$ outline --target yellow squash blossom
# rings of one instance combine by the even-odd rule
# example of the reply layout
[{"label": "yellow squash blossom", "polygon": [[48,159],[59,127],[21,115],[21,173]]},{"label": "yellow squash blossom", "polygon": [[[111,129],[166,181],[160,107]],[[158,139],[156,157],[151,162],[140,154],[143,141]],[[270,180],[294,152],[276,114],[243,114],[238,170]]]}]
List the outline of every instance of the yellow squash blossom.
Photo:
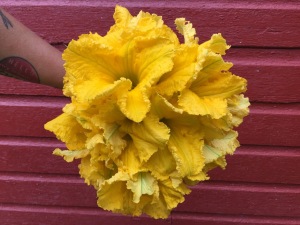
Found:
[{"label": "yellow squash blossom", "polygon": [[97,192],[99,207],[115,212],[137,216],[144,213],[156,218],[167,218],[173,208],[184,201],[184,195],[191,193],[189,186],[208,179],[207,172],[217,166],[224,168],[226,164],[225,156],[233,153],[238,146],[237,133],[233,129],[239,125],[248,113],[249,100],[241,94],[246,91],[246,80],[233,74],[229,70],[233,64],[223,60],[222,56],[229,47],[221,34],[214,34],[211,39],[201,44],[195,36],[196,32],[192,25],[183,18],[176,19],[175,23],[178,31],[184,38],[184,43],[180,43],[175,33],[165,24],[160,16],[142,12],[133,17],[126,8],[116,6],[114,15],[115,23],[104,37],[94,33],[80,35],[79,40],[72,40],[62,55],[65,61],[64,94],[72,99],[64,108],[62,114],[45,125],[45,129],[53,132],[61,141],[65,142],[67,150],[55,149],[54,154],[61,156],[68,162],[80,158],[79,173],[88,185],[93,185]]}]

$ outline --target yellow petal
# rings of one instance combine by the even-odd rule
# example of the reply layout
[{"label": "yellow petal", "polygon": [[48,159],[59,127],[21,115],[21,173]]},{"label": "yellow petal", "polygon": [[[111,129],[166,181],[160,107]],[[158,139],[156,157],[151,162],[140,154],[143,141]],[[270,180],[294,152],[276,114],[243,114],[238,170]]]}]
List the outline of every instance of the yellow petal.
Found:
[{"label": "yellow petal", "polygon": [[239,143],[237,139],[237,132],[233,131],[229,131],[231,132],[228,132],[221,138],[214,139],[205,143],[203,150],[203,153],[205,158],[205,162],[206,164],[214,162],[217,162],[217,160],[222,158],[227,154],[232,154],[239,145]]},{"label": "yellow petal", "polygon": [[174,55],[173,44],[167,40],[163,39],[147,39],[145,40],[141,39],[136,42],[136,48],[139,52],[136,55],[134,62],[134,68],[132,72],[136,78],[135,83],[137,86],[126,95],[119,99],[118,104],[121,110],[127,117],[135,122],[141,122],[149,111],[151,105],[149,99],[152,93],[151,86],[155,84],[163,74],[171,70],[173,65],[172,59]]},{"label": "yellow petal", "polygon": [[64,66],[66,71],[66,75],[64,79],[67,88],[66,92],[70,91],[72,93],[74,85],[80,84],[81,82],[90,80],[95,79],[101,79],[103,84],[108,84],[114,82],[117,71],[117,65],[113,64],[111,59],[115,56],[115,54],[111,47],[103,44],[103,37],[97,34],[85,34],[80,36],[78,40],[72,40],[66,49],[63,53],[63,58],[66,62]]},{"label": "yellow petal", "polygon": [[133,193],[133,202],[135,203],[139,203],[142,195],[152,195],[155,193],[153,192],[158,192],[158,189],[157,182],[151,174],[147,172],[139,172],[139,173],[135,175],[135,177],[127,182],[127,188],[131,190]]},{"label": "yellow petal", "polygon": [[94,128],[94,127],[90,120],[90,116],[92,115],[92,111],[94,111],[89,109],[91,108],[86,108],[86,105],[84,104],[78,104],[77,102],[73,101],[71,101],[73,102],[68,104],[63,108],[63,112],[69,115],[74,117],[79,124],[83,128],[87,130],[93,130]]},{"label": "yellow petal", "polygon": [[145,167],[150,170],[154,177],[158,179],[163,180],[168,179],[172,173],[176,170],[176,162],[173,156],[167,147],[163,149],[161,149],[152,155],[150,159],[145,163]]},{"label": "yellow petal", "polygon": [[140,160],[138,156],[138,151],[134,144],[131,142],[130,141],[127,145],[127,146],[123,151],[119,158],[115,160],[116,163],[119,168],[119,170],[127,173],[131,176],[132,176],[142,171],[143,171],[142,165]]},{"label": "yellow petal", "polygon": [[163,123],[158,121],[160,119],[152,115],[148,115],[141,123],[134,123],[132,122],[124,123],[122,127],[122,131],[129,134],[132,139],[134,144],[138,151],[138,155],[141,161],[147,161],[154,153],[160,149],[165,148],[166,144],[169,139],[169,128]]},{"label": "yellow petal", "polygon": [[113,17],[117,26],[126,27],[128,25],[132,18],[132,16],[129,11],[125,8],[118,5],[116,5],[115,10]]},{"label": "yellow petal", "polygon": [[162,38],[157,38],[153,39],[151,38],[141,38],[136,41],[136,47],[138,51],[137,57],[135,60],[135,70],[137,73],[136,75],[141,84],[139,85],[150,87],[150,85],[155,84],[160,78],[164,74],[172,69],[173,65],[173,58],[175,54],[175,50],[174,49],[175,45],[170,40]]},{"label": "yellow petal", "polygon": [[118,100],[118,104],[121,111],[126,117],[135,122],[140,122],[143,120],[150,109],[151,104],[145,89],[137,88],[135,88],[135,89],[129,92],[121,98]]},{"label": "yellow petal", "polygon": [[119,156],[123,150],[126,146],[127,145],[126,140],[123,139],[124,135],[125,136],[124,132],[120,131],[120,125],[116,124],[106,124],[105,128],[104,126],[104,131],[103,135],[105,142],[105,144],[110,151],[110,155],[109,156],[113,158],[113,159]]},{"label": "yellow petal", "polygon": [[156,94],[152,96],[151,101],[152,102],[151,113],[155,115],[160,119],[164,118],[166,119],[177,118],[179,114],[183,114],[183,110],[181,109],[176,107],[172,104],[165,98],[158,94]]},{"label": "yellow petal", "polygon": [[87,148],[90,149],[94,148],[96,145],[102,143],[100,144],[104,144],[103,135],[101,133],[97,133],[95,134],[90,138],[87,140],[86,145]]},{"label": "yellow petal", "polygon": [[111,178],[116,172],[116,170],[107,167],[105,161],[99,159],[98,156],[99,155],[97,151],[92,151],[91,154],[81,159],[81,163],[79,165],[79,172],[82,178],[84,178],[85,182],[89,185],[93,185],[97,190],[99,186],[101,186],[104,181]]},{"label": "yellow petal", "polygon": [[178,204],[184,202],[184,195],[190,193],[190,190],[183,184],[176,188],[175,189],[172,185],[172,183],[170,180],[167,180],[159,182],[159,185],[160,191],[164,199],[168,209],[170,210],[176,207],[177,207]]},{"label": "yellow petal", "polygon": [[197,62],[197,45],[189,46],[185,45],[181,45],[176,51],[176,55],[174,58],[174,65],[172,70],[162,76],[159,82],[155,88],[159,94],[167,97],[171,97],[175,93],[180,91],[184,89],[189,81],[196,78],[197,73],[199,72],[199,68]]},{"label": "yellow petal", "polygon": [[225,51],[230,48],[230,46],[226,44],[226,40],[224,39],[220,33],[218,34],[213,34],[210,40],[205,42],[199,46],[201,50],[205,48],[210,50],[215,53],[222,54],[220,55],[225,55]]},{"label": "yellow petal", "polygon": [[140,216],[143,211],[143,209],[146,205],[151,204],[152,200],[151,196],[146,194],[141,196],[138,203],[134,203],[134,193],[129,189],[127,189],[127,183],[130,179],[129,175],[120,171],[119,173],[115,174],[112,178],[103,182],[97,191],[98,201],[97,200],[98,205],[104,209],[124,214],[129,214],[135,216]]},{"label": "yellow petal", "polygon": [[196,44],[198,42],[198,38],[195,38],[196,32],[196,30],[195,30],[190,22],[185,20],[185,18],[178,18],[175,20],[176,28],[179,32],[181,34],[184,36],[184,42],[187,44]]},{"label": "yellow petal", "polygon": [[105,98],[111,95],[120,96],[121,96],[127,93],[131,88],[131,81],[127,79],[122,78],[112,83],[103,82],[103,80],[99,78],[96,77],[90,80],[84,81],[77,85],[74,89],[74,94],[79,102],[91,101],[97,98]]},{"label": "yellow petal", "polygon": [[120,173],[120,172],[116,174],[111,178],[102,183],[102,184],[97,191],[98,202],[97,200],[98,205],[104,209],[113,211],[117,210],[121,210],[125,208],[128,201],[131,201],[131,199],[126,199],[124,194],[127,192],[126,183],[127,180],[129,180],[129,175],[126,173]]},{"label": "yellow petal", "polygon": [[85,148],[85,143],[86,139],[85,132],[86,130],[82,128],[82,127],[73,116],[63,113],[61,115],[45,124],[45,129],[50,131],[56,134],[57,138],[66,143],[67,148],[70,150],[79,150]]},{"label": "yellow petal", "polygon": [[246,80],[243,78],[233,75],[230,73],[220,73],[215,75],[214,80],[201,83],[194,84],[189,88],[200,97],[221,98],[225,99],[230,97],[236,94],[240,94],[240,93],[245,91],[246,89]]},{"label": "yellow petal", "polygon": [[171,210],[167,208],[165,201],[162,196],[156,199],[155,200],[155,201],[150,204],[145,205],[144,209],[143,211],[147,214],[156,219],[165,219],[169,217]]},{"label": "yellow petal", "polygon": [[201,68],[197,76],[197,78],[193,83],[194,86],[199,86],[206,82],[214,81],[216,76],[217,76],[217,78],[224,72],[229,70],[233,65],[233,64],[229,62],[225,62],[220,54],[217,54],[210,51],[206,49],[204,49],[204,50],[200,52],[198,56],[198,60],[201,65]]},{"label": "yellow petal", "polygon": [[227,109],[227,104],[226,100],[217,97],[213,98],[207,97],[200,97],[195,93],[191,90],[185,89],[185,91],[184,89],[179,97],[178,102],[178,103],[181,108],[188,113],[192,115],[209,115],[213,118],[219,119],[220,118],[225,115],[226,115]]},{"label": "yellow petal", "polygon": [[57,149],[54,150],[53,154],[58,156],[62,156],[66,162],[71,162],[75,159],[78,159],[86,157],[89,153],[89,151],[88,149],[78,150],[71,150],[73,151],[66,150],[62,150],[57,148]]},{"label": "yellow petal", "polygon": [[203,137],[202,133],[193,130],[187,127],[181,126],[178,124],[173,124],[169,127],[171,127],[171,134],[170,139],[168,143],[168,146],[172,153],[176,161],[177,165],[177,170],[182,177],[186,177],[191,180],[202,180],[206,177],[203,177],[202,169],[204,166],[205,160],[202,154],[202,149],[204,144],[202,139]]},{"label": "yellow petal", "polygon": [[236,95],[231,98],[228,99],[228,108],[231,115],[231,122],[233,125],[234,126],[239,126],[242,122],[244,117],[248,115],[249,113],[249,109],[248,107],[250,106],[249,99],[244,97],[243,95]]}]

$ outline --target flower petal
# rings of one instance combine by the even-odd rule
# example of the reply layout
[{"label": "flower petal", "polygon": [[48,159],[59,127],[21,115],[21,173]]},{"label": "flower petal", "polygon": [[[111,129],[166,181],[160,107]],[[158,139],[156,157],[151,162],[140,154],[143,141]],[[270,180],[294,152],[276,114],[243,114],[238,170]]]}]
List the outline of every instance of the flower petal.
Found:
[{"label": "flower petal", "polygon": [[231,98],[228,99],[228,108],[230,112],[231,116],[231,121],[232,125],[237,127],[238,126],[242,123],[244,117],[248,115],[249,113],[249,109],[248,107],[250,106],[249,99],[244,97],[243,95],[236,95]]},{"label": "flower petal", "polygon": [[181,34],[184,36],[184,42],[189,45],[190,44],[197,44],[198,40],[198,38],[195,38],[196,32],[195,28],[193,28],[192,24],[188,21],[185,20],[185,18],[178,18],[175,20],[176,28],[179,32]]},{"label": "flower petal", "polygon": [[183,45],[176,50],[176,55],[174,58],[174,65],[172,71],[164,74],[155,88],[159,94],[163,96],[170,97],[175,93],[180,91],[184,89],[189,81],[196,78],[197,73],[198,73],[200,68],[198,67],[197,60],[198,46],[196,45],[191,46]]},{"label": "flower petal", "polygon": [[183,110],[179,108],[176,107],[172,104],[165,98],[158,94],[156,94],[152,96],[151,101],[152,102],[151,113],[155,115],[160,119],[164,118],[165,119],[177,118],[179,114],[183,114]]},{"label": "flower petal", "polygon": [[164,199],[168,209],[170,210],[174,208],[180,203],[184,202],[184,195],[190,193],[190,189],[189,189],[183,184],[176,188],[175,189],[172,185],[172,183],[170,180],[167,180],[159,182],[160,191]]},{"label": "flower petal", "polygon": [[121,110],[127,117],[135,122],[141,122],[149,111],[151,105],[149,99],[152,93],[151,89],[151,85],[155,84],[163,74],[171,70],[173,66],[174,45],[166,39],[147,39],[145,40],[141,39],[136,42],[136,49],[142,49],[136,54],[136,58],[134,60],[134,68],[132,72],[137,80],[135,81],[137,86],[126,95],[119,99],[118,104]]},{"label": "flower petal", "polygon": [[176,162],[173,156],[167,147],[163,149],[161,149],[153,154],[150,158],[145,164],[145,167],[150,170],[154,177],[155,177],[160,180],[164,180],[169,178],[172,173],[176,171]]},{"label": "flower petal", "polygon": [[63,53],[63,58],[66,62],[64,66],[66,71],[66,74],[64,78],[64,95],[70,96],[77,84],[79,84],[82,82],[91,80],[95,79],[103,86],[107,85],[113,82],[117,73],[116,70],[117,66],[112,63],[113,60],[111,60],[115,55],[110,46],[103,44],[104,40],[100,35],[96,34],[86,34],[80,36],[78,40],[72,40],[69,44],[67,48]]},{"label": "flower petal", "polygon": [[[232,154],[239,145],[237,138],[238,133],[234,131],[230,131],[223,135],[223,137],[214,139],[205,143],[203,150],[203,153],[205,158],[205,162],[206,164],[213,163],[217,163],[219,159],[224,159],[225,154]],[[223,166],[227,165],[223,163]]]},{"label": "flower petal", "polygon": [[127,188],[131,190],[133,193],[133,202],[135,203],[139,203],[142,195],[152,195],[155,193],[153,192],[158,192],[158,188],[156,179],[149,173],[147,172],[139,172],[139,173],[135,175],[135,177],[127,182]]},{"label": "flower petal", "polygon": [[127,173],[132,177],[136,174],[143,171],[142,164],[138,156],[138,151],[133,142],[129,142],[127,145],[127,146],[119,157],[119,158],[115,160],[116,163],[119,168],[119,170]]},{"label": "flower petal", "polygon": [[120,125],[116,124],[106,124],[105,128],[104,126],[104,131],[103,135],[105,142],[106,147],[110,150],[110,152],[109,156],[113,158],[113,159],[119,156],[125,147],[126,147],[127,143],[124,139],[125,133],[120,130]]},{"label": "flower petal", "polygon": [[57,138],[66,143],[67,148],[70,150],[77,150],[84,149],[85,147],[86,136],[85,134],[86,130],[80,125],[74,117],[65,113],[63,113],[54,119],[50,121],[45,124],[45,129],[50,131],[56,134]]},{"label": "flower petal", "polygon": [[104,181],[111,178],[116,172],[117,171],[113,168],[108,168],[106,165],[105,161],[99,159],[99,152],[93,150],[90,155],[87,156],[81,159],[81,163],[79,165],[79,172],[81,176],[85,181],[88,185],[92,185],[97,189],[101,186]]},{"label": "flower petal", "polygon": [[228,98],[236,94],[240,94],[240,93],[245,91],[246,89],[246,80],[243,78],[233,75],[229,73],[218,73],[220,74],[215,74],[214,79],[210,81],[199,83],[193,83],[190,88],[190,89],[200,97],[221,98],[223,99]]},{"label": "flower petal", "polygon": [[158,118],[154,116],[149,115],[140,123],[127,122],[122,125],[122,131],[129,134],[132,139],[134,144],[138,151],[138,155],[141,161],[147,161],[154,153],[160,149],[165,148],[166,145],[169,138],[169,129],[164,123],[160,122]]},{"label": "flower petal", "polygon": [[201,68],[199,72],[195,81],[193,81],[193,86],[199,86],[203,84],[204,82],[208,82],[213,81],[221,75],[226,71],[228,71],[233,65],[233,64],[229,62],[225,62],[220,54],[218,54],[214,53],[207,49],[203,49],[203,50],[199,52],[199,58],[198,60],[200,64],[201,62]]},{"label": "flower petal", "polygon": [[145,89],[137,88],[135,88],[135,89],[129,92],[121,98],[118,101],[118,105],[121,111],[126,117],[135,122],[140,122],[143,120],[150,109],[151,104],[147,94],[146,93]]},{"label": "flower petal", "polygon": [[154,201],[150,202],[152,203],[150,204],[145,205],[144,209],[143,210],[145,213],[156,219],[165,219],[169,217],[171,210],[167,208],[165,201],[162,196],[157,198],[155,198]]},{"label": "flower petal", "polygon": [[131,88],[131,81],[127,79],[123,78],[120,79],[112,83],[103,82],[103,80],[99,78],[96,77],[92,79],[85,81],[82,82],[75,87],[74,88],[74,94],[79,102],[88,102],[93,100],[97,98],[105,98],[109,96],[114,94],[116,96],[121,96],[127,93]]},{"label": "flower petal", "polygon": [[97,191],[98,202],[97,200],[97,202],[99,206],[107,210],[115,211],[118,210],[125,210],[127,202],[131,202],[131,199],[127,199],[125,193],[127,193],[128,192],[126,186],[126,181],[130,179],[128,174],[123,172],[120,172],[116,174],[111,178],[102,183],[102,184]]},{"label": "flower petal", "polygon": [[126,27],[128,25],[132,18],[132,16],[128,10],[124,7],[122,7],[118,5],[116,5],[115,10],[113,17],[116,25],[122,27]]},{"label": "flower petal", "polygon": [[186,89],[182,91],[180,97],[179,95],[178,103],[181,108],[188,113],[192,115],[208,115],[214,118],[218,119],[225,115],[226,115],[227,109],[227,103],[224,99],[216,97],[217,98],[204,97],[200,97],[195,93],[190,90]]},{"label": "flower petal", "polygon": [[86,157],[89,153],[89,151],[88,149],[78,150],[71,150],[73,151],[66,150],[62,150],[58,148],[56,148],[53,152],[53,154],[58,156],[62,156],[66,162],[71,162],[75,159],[78,159]]},{"label": "flower petal", "polygon": [[171,128],[171,134],[170,139],[168,143],[168,146],[172,153],[176,161],[177,165],[177,170],[181,176],[186,178],[192,181],[197,181],[205,179],[204,173],[203,175],[202,170],[204,166],[205,160],[202,154],[202,149],[204,145],[203,140],[203,135],[201,132],[182,126],[178,124],[169,124]]},{"label": "flower petal", "polygon": [[216,34],[213,34],[210,40],[203,43],[198,47],[201,49],[205,49],[203,48],[210,49],[212,52],[217,53],[223,55],[225,55],[225,51],[230,48],[230,46],[226,44],[226,40],[224,39],[220,33]]}]

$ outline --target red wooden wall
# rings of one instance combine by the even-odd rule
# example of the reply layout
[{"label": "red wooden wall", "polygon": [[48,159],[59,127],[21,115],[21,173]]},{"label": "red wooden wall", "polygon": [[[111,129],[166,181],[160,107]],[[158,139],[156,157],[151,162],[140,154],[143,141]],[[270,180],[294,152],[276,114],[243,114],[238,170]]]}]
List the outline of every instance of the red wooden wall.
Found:
[{"label": "red wooden wall", "polygon": [[44,123],[61,113],[61,108],[68,100],[61,95],[61,91],[45,86],[27,83],[0,76],[0,225],[24,224],[37,225],[51,225],[62,224],[66,225],[131,224],[149,224],[153,225],[168,224],[179,225],[183,224],[218,225],[300,225],[300,2],[296,0],[227,0],[223,1],[197,0],[184,1],[170,0],[141,1],[133,0],[112,1],[96,0],[42,0],[21,1],[1,0],[0,5],[57,48],[63,50],[65,44],[80,34],[95,30],[104,35],[113,23],[112,15],[116,3],[126,7],[135,15],[140,9],[162,15],[166,23],[174,28],[173,21],[176,17],[185,17],[193,23],[201,40],[206,40],[214,33],[221,32],[232,47],[225,58],[234,63],[233,72],[248,79],[250,89],[247,93],[252,103],[251,112],[239,129],[241,146],[233,157],[228,157],[228,168],[224,171],[217,169],[211,172],[211,180],[194,187],[192,192],[167,220],[156,220],[146,217],[135,218],[113,214],[97,208],[95,192],[92,187],[87,187],[78,176],[76,163],[67,164],[62,159],[51,154],[54,148],[63,145],[42,128]]}]

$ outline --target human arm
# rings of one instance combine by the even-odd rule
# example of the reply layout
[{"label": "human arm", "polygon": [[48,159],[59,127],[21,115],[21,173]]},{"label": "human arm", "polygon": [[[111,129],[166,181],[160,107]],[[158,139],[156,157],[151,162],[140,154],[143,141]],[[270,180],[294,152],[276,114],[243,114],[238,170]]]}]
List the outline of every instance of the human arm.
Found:
[{"label": "human arm", "polygon": [[65,72],[63,66],[63,61],[61,57],[61,52],[52,46],[33,32],[4,10],[0,8],[0,74],[32,82],[44,84],[58,88],[62,88],[63,84],[63,77]]}]

